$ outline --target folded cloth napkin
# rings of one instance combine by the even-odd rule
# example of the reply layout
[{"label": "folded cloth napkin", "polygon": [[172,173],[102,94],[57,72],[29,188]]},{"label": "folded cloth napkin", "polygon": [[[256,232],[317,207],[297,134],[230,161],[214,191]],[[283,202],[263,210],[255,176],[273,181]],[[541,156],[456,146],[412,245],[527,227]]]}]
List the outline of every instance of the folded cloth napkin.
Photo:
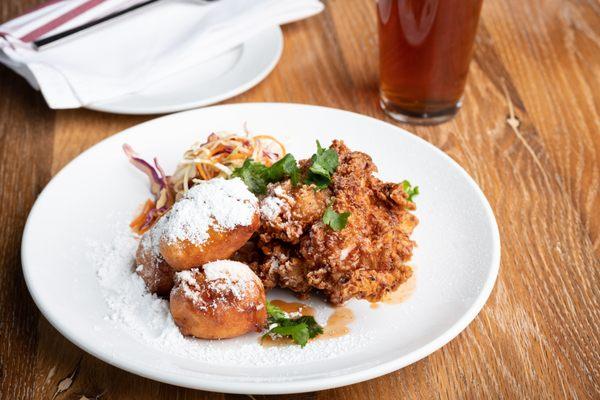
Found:
[{"label": "folded cloth napkin", "polygon": [[317,0],[221,0],[209,2],[198,0],[162,0],[37,50],[32,41],[69,29],[140,2],[128,0],[54,0],[30,12],[0,26],[0,61],[24,77],[35,88],[41,90],[50,108],[74,108],[114,98],[143,89],[167,76],[197,65],[239,45],[262,30],[311,16],[320,12],[324,6]]}]

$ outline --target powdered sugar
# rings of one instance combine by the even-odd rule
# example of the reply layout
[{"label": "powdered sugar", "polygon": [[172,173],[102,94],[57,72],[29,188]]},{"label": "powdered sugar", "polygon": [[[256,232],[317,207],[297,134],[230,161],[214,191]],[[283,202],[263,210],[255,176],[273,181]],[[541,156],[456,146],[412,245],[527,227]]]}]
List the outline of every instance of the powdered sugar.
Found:
[{"label": "powdered sugar", "polygon": [[[262,287],[262,284],[254,272],[246,265],[239,262],[228,260],[219,260],[204,265],[203,269],[210,288],[216,292],[225,294],[230,293],[236,300],[242,300],[246,299],[248,293],[256,293],[256,286]],[[257,307],[259,304],[255,304]]]},{"label": "powdered sugar", "polygon": [[[229,306],[237,306],[236,301],[251,300],[244,305],[257,307],[262,304],[253,304],[254,297],[262,284],[258,278],[248,266],[239,262],[227,260],[219,260],[204,265],[203,270],[198,268],[177,272],[175,276],[178,288],[183,292],[184,296],[193,301],[195,306],[200,309],[215,308],[220,304],[225,304]],[[201,296],[200,291],[208,291],[207,296]]]},{"label": "powdered sugar", "polygon": [[265,219],[270,221],[275,219],[279,215],[281,208],[284,204],[284,201],[279,198],[270,196],[264,198],[261,202],[260,208],[261,216]]},{"label": "powdered sugar", "polygon": [[[296,201],[293,197],[288,194],[281,183],[268,184],[268,195],[261,200],[260,205],[260,210],[262,222],[271,225],[279,226],[280,229],[284,229],[285,224],[289,225],[289,222],[292,217],[292,207],[295,205]],[[289,181],[287,185],[289,187]]]},{"label": "powdered sugar", "polygon": [[[259,344],[260,334],[251,333],[238,338],[219,341],[202,340],[185,337],[180,333],[171,316],[168,301],[147,292],[142,280],[134,271],[134,256],[138,240],[131,233],[127,223],[123,222],[116,227],[111,243],[97,244],[90,249],[89,254],[97,274],[102,293],[108,307],[107,319],[140,341],[158,350],[168,354],[221,366],[243,367],[276,366],[296,365],[317,360],[332,359],[364,347],[373,339],[370,335],[360,332],[360,326],[353,329],[351,334],[337,338],[311,342],[303,349],[298,346],[264,347]],[[316,318],[320,323],[324,323],[331,312],[330,307],[318,307]]]},{"label": "powdered sugar", "polygon": [[203,266],[203,269],[207,280],[212,281],[220,279],[226,280],[233,283],[240,282],[252,282],[257,278],[253,271],[245,264],[236,261],[226,260],[220,260],[208,263]]},{"label": "powdered sugar", "polygon": [[184,296],[192,301],[195,305],[197,307],[204,310],[207,309],[208,304],[205,304],[203,299],[200,293],[201,288],[196,279],[196,274],[199,273],[199,269],[194,269],[182,271],[175,274],[175,278],[177,286],[179,290],[183,291]]},{"label": "powdered sugar", "polygon": [[286,198],[291,201],[293,201],[293,198],[289,196],[285,193],[285,191],[280,185],[276,185],[273,189],[273,193],[278,196]]},{"label": "powdered sugar", "polygon": [[143,235],[140,240],[141,244],[144,249],[149,249],[154,257],[151,259],[156,263],[160,263],[163,259],[159,249],[160,238],[164,229],[164,218],[160,218],[154,225],[150,230]]},{"label": "powdered sugar", "polygon": [[340,261],[344,261],[350,253],[355,247],[354,245],[347,247],[342,249],[340,252]]},{"label": "powdered sugar", "polygon": [[240,178],[230,179],[215,178],[208,181],[201,181],[187,191],[183,197],[175,203],[170,211],[161,218],[154,228],[155,232],[170,241],[183,240],[188,240],[193,243],[200,244],[207,240],[209,236],[209,228],[219,231],[220,230],[232,229],[238,226],[247,226],[251,224],[258,207],[258,200],[247,188]]},{"label": "powdered sugar", "polygon": [[193,269],[181,271],[177,272],[175,275],[176,282],[184,284],[190,286],[196,287],[198,286],[196,277],[194,276],[199,272],[199,268],[193,268]]}]

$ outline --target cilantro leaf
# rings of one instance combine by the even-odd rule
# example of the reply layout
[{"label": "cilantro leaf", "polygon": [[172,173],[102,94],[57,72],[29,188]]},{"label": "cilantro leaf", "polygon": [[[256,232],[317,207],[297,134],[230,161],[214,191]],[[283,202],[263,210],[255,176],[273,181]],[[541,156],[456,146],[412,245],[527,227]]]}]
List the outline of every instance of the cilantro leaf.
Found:
[{"label": "cilantro leaf", "polygon": [[324,189],[330,184],[332,175],[338,167],[339,159],[337,152],[333,148],[324,149],[321,145],[319,141],[317,141],[317,151],[311,158],[312,164],[309,168],[305,183],[309,184],[313,184],[319,189]]},{"label": "cilantro leaf", "polygon": [[251,159],[246,159],[241,167],[235,169],[230,177],[238,177],[242,179],[250,191],[256,194],[266,194],[267,183],[277,182],[289,178],[294,186],[298,184],[300,179],[300,171],[293,155],[287,153],[287,155],[269,167],[259,162],[255,162]]},{"label": "cilantro leaf", "polygon": [[267,301],[266,304],[266,308],[269,319],[275,319],[274,323],[276,320],[283,319],[287,318],[287,314],[280,308],[274,305],[269,301]]},{"label": "cilantro leaf", "polygon": [[317,323],[313,316],[307,316],[307,315],[291,319],[287,317],[280,319],[276,323],[280,326],[287,327],[302,324],[306,325],[307,329],[308,329],[309,337],[312,338],[319,334],[323,332],[323,328]]},{"label": "cilantro leaf", "polygon": [[288,153],[286,156],[281,159],[268,168],[268,178],[269,182],[277,182],[289,177],[293,185],[295,186],[299,183],[300,177],[300,171],[297,165],[297,162],[292,154]]},{"label": "cilantro leaf", "polygon": [[[283,158],[268,167],[259,162],[255,162],[251,159],[246,159],[241,167],[235,169],[230,177],[238,177],[242,179],[250,191],[256,194],[265,194],[267,189],[267,184],[280,181],[289,178],[293,186],[297,186],[300,182],[301,174],[294,156],[290,154],[286,154]],[[317,152],[311,157],[312,165],[309,167],[305,183],[309,184],[313,184],[319,189],[325,189],[331,182],[331,177],[339,164],[338,153],[332,148],[324,149],[317,140]]]},{"label": "cilantro leaf", "polygon": [[248,158],[241,167],[235,169],[230,177],[237,177],[241,178],[251,192],[258,194],[262,194],[266,193],[267,179],[266,180],[267,171],[267,167],[261,163],[255,162],[252,159]]},{"label": "cilantro leaf", "polygon": [[351,214],[348,212],[338,213],[334,211],[331,203],[327,208],[322,218],[323,223],[331,227],[335,232],[340,231],[347,226],[348,219]]},{"label": "cilantro leaf", "polygon": [[306,177],[305,182],[307,184],[314,184],[318,190],[321,190],[327,188],[331,182],[331,178],[330,176],[326,176],[314,174],[309,171]]},{"label": "cilantro leaf", "polygon": [[419,194],[419,187],[417,186],[412,187],[412,186],[408,180],[404,180],[401,184],[403,189],[408,195],[407,201],[414,202],[413,197]]},{"label": "cilantro leaf", "polygon": [[280,308],[267,301],[266,306],[268,317],[268,322],[270,326],[274,326],[262,337],[273,334],[291,338],[294,342],[302,347],[306,345],[309,339],[315,337],[323,332],[323,328],[317,323],[313,316],[303,316],[295,318],[290,318],[289,315]]},{"label": "cilantro leaf", "polygon": [[270,333],[278,334],[282,336],[287,336],[291,337],[294,342],[298,344],[302,347],[304,347],[308,341],[309,337],[309,333],[308,328],[303,322],[298,324],[285,326],[278,326],[271,329]]},{"label": "cilantro leaf", "polygon": [[323,333],[323,327],[317,323],[313,316],[303,316],[298,319],[298,322],[306,324],[307,328],[308,328],[309,338],[313,338],[317,336],[318,335]]}]

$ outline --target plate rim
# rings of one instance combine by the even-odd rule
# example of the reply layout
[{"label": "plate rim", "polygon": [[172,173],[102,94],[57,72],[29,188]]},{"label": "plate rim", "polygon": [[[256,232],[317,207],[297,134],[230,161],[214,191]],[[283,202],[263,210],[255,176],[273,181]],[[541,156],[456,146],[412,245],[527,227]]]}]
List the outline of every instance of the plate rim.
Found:
[{"label": "plate rim", "polygon": [[233,68],[238,64],[245,55],[244,46],[249,42],[255,39],[262,34],[267,34],[272,35],[276,42],[274,50],[270,55],[270,59],[263,69],[257,74],[242,84],[220,94],[191,101],[163,106],[148,107],[143,110],[124,107],[113,107],[111,100],[85,105],[83,108],[89,109],[94,111],[125,115],[154,115],[167,114],[185,111],[196,108],[212,105],[231,98],[243,93],[249,90],[264,80],[273,70],[280,60],[283,53],[284,43],[283,33],[280,26],[275,26],[265,29],[241,44],[242,48],[242,54],[240,60],[237,61]]},{"label": "plate rim", "polygon": [[[22,269],[27,288],[40,312],[57,331],[75,345],[88,353],[109,364],[134,374],[150,379],[187,388],[217,392],[237,394],[284,394],[301,393],[335,388],[376,378],[403,368],[424,358],[441,348],[461,333],[477,316],[489,298],[496,282],[500,267],[501,247],[499,228],[492,209],[484,193],[471,176],[453,159],[437,147],[418,136],[396,125],[365,115],[341,109],[300,103],[255,102],[251,103],[234,103],[184,111],[155,118],[132,126],[116,133],[91,146],[61,168],[51,179],[38,196],[29,213],[23,232],[21,244],[21,259]],[[71,164],[84,157],[96,147],[106,142],[116,141],[126,132],[160,120],[177,119],[182,114],[208,112],[213,109],[221,108],[258,107],[292,107],[316,109],[356,116],[369,119],[374,123],[391,126],[403,134],[412,136],[451,163],[474,190],[482,204],[491,229],[493,248],[492,260],[486,280],[470,308],[452,325],[444,332],[425,345],[399,358],[378,364],[362,370],[330,377],[310,378],[306,380],[267,382],[208,380],[191,379],[187,377],[163,372],[158,368],[147,366],[143,370],[135,361],[113,358],[80,341],[61,324],[58,318],[52,318],[52,313],[45,306],[32,286],[28,266],[27,245],[32,219],[52,184]]]}]

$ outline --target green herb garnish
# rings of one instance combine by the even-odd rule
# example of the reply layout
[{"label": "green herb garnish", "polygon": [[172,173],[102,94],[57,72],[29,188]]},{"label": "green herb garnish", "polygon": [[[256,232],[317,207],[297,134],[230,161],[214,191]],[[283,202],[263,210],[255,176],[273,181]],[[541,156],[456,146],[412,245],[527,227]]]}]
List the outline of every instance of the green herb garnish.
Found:
[{"label": "green herb garnish", "polygon": [[338,153],[332,148],[325,149],[321,146],[319,141],[317,141],[317,151],[311,158],[312,164],[308,170],[308,172],[305,183],[309,184],[313,184],[319,189],[325,189],[331,182],[331,178],[339,163]]},{"label": "green herb garnish", "polygon": [[[250,191],[256,194],[265,194],[268,183],[278,182],[288,178],[295,187],[300,183],[301,174],[296,161],[293,155],[288,154],[268,168],[263,163],[255,162],[251,159],[246,159],[241,167],[235,169],[230,177],[239,177],[244,181]],[[311,158],[313,164],[309,167],[305,181],[306,184],[313,184],[319,189],[325,189],[331,182],[331,178],[339,163],[337,152],[332,148],[324,149],[317,140],[317,151]]]},{"label": "green herb garnish", "polygon": [[274,305],[269,301],[267,301],[266,304],[266,308],[268,316],[269,319],[273,319],[277,320],[280,319],[287,318],[287,313],[285,312],[280,308]]},{"label": "green herb garnish", "polygon": [[295,318],[290,318],[289,315],[280,308],[267,301],[266,306],[268,317],[268,323],[271,328],[263,337],[270,335],[278,335],[291,338],[294,342],[302,347],[306,345],[309,339],[315,337],[323,332],[323,328],[317,323],[313,316],[303,316]]},{"label": "green herb garnish", "polygon": [[338,213],[334,211],[332,206],[333,202],[326,208],[322,219],[323,223],[331,227],[335,232],[340,231],[347,226],[348,219],[351,214],[348,212]]},{"label": "green herb garnish", "polygon": [[404,180],[401,184],[403,189],[408,195],[407,201],[414,202],[413,197],[419,194],[419,188],[418,186],[412,187],[412,186],[408,180]]},{"label": "green herb garnish", "polygon": [[230,177],[238,177],[242,179],[250,191],[256,194],[262,194],[266,193],[266,184],[267,186],[266,175],[267,167],[261,163],[255,162],[251,159],[246,159],[241,167],[235,169]]},{"label": "green herb garnish", "polygon": [[259,162],[255,162],[251,159],[246,159],[242,167],[236,168],[230,177],[238,177],[242,179],[250,191],[256,194],[266,194],[267,183],[277,182],[289,178],[294,186],[297,185],[300,179],[300,172],[295,159],[293,155],[287,154],[286,156],[269,167]]},{"label": "green herb garnish", "polygon": [[282,180],[286,178],[290,178],[292,185],[296,186],[299,182],[300,178],[300,171],[297,165],[297,163],[293,155],[288,153],[281,159],[275,163],[267,169],[268,173],[268,182],[277,182]]}]

